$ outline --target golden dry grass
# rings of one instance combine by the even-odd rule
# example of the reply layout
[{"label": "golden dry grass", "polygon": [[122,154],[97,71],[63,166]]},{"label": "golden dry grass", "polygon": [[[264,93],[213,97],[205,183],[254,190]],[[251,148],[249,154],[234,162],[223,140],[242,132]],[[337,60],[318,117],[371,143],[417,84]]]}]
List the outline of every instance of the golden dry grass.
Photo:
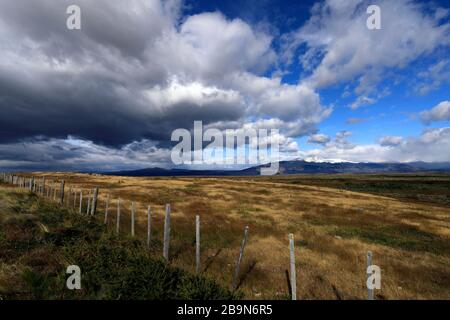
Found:
[{"label": "golden dry grass", "polygon": [[116,213],[116,199],[120,197],[123,201],[121,230],[124,235],[129,233],[129,214],[131,201],[137,202],[137,237],[146,238],[146,207],[150,204],[153,212],[153,251],[161,253],[163,228],[164,205],[169,202],[172,207],[171,263],[191,271],[195,268],[194,227],[195,215],[201,215],[202,241],[202,264],[205,271],[223,284],[229,286],[245,225],[251,227],[240,276],[240,288],[248,299],[285,298],[289,296],[286,271],[289,267],[288,232],[295,235],[296,245],[298,292],[298,299],[364,299],[366,295],[365,281],[366,251],[372,250],[375,263],[382,269],[382,289],[376,292],[377,299],[450,299],[450,206],[431,202],[406,200],[372,193],[355,192],[308,183],[292,183],[288,178],[278,179],[213,177],[209,178],[138,178],[66,173],[35,173],[48,179],[66,180],[66,190],[73,188],[77,190],[100,187],[98,214],[101,218],[107,193],[111,198],[109,226],[114,229]]}]

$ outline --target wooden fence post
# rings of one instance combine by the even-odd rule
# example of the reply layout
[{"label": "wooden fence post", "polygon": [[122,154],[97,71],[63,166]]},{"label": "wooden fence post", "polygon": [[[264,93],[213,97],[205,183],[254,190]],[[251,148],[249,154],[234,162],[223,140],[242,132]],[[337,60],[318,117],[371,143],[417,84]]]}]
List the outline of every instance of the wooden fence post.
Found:
[{"label": "wooden fence post", "polygon": [[81,188],[80,190],[80,196],[79,209],[79,213],[82,214],[82,210],[83,194]]},{"label": "wooden fence post", "polygon": [[150,248],[151,240],[151,209],[150,205],[148,205],[147,216],[148,223],[147,224],[147,247]]},{"label": "wooden fence post", "polygon": [[87,199],[87,209],[86,214],[89,215],[90,213],[91,201],[92,191],[90,188],[89,193]]},{"label": "wooden fence post", "polygon": [[119,234],[120,230],[120,197],[117,202],[117,214],[116,229],[116,233]]},{"label": "wooden fence post", "polygon": [[131,236],[134,237],[135,235],[135,204],[134,200],[131,204]]},{"label": "wooden fence post", "polygon": [[107,196],[105,209],[104,224],[107,225],[108,221],[108,215],[109,207],[109,203],[110,195],[108,194]]},{"label": "wooden fence post", "polygon": [[96,214],[97,206],[98,194],[99,188],[95,188],[94,190],[93,197],[91,205],[91,213],[90,211],[91,216],[94,216]]},{"label": "wooden fence post", "polygon": [[200,269],[200,216],[198,215],[196,215],[196,272],[199,273]]},{"label": "wooden fence post", "polygon": [[166,204],[165,218],[164,229],[164,235],[163,252],[163,256],[168,262],[169,258],[169,254],[170,236],[170,213],[171,209],[170,208],[170,204]]},{"label": "wooden fence post", "polygon": [[64,193],[65,181],[63,180],[61,181],[60,194],[60,204],[63,205],[64,201]]},{"label": "wooden fence post", "polygon": [[291,299],[293,300],[297,300],[296,276],[296,271],[295,258],[294,235],[291,233],[289,236],[290,257],[290,273],[291,293]]},{"label": "wooden fence post", "polygon": [[246,243],[247,243],[248,233],[249,228],[250,227],[246,226],[244,232],[244,237],[241,244],[240,252],[236,265],[235,272],[233,278],[232,287],[232,291],[235,291],[237,288],[237,283],[239,274],[240,266],[243,256]]},{"label": "wooden fence post", "polygon": [[[367,278],[369,278],[371,274],[368,274],[367,272],[367,268],[369,268],[372,264],[372,253],[373,252],[369,251],[367,253],[367,266],[366,268]],[[368,300],[374,300],[374,290],[368,287]],[[367,281],[366,282],[367,284]]]}]

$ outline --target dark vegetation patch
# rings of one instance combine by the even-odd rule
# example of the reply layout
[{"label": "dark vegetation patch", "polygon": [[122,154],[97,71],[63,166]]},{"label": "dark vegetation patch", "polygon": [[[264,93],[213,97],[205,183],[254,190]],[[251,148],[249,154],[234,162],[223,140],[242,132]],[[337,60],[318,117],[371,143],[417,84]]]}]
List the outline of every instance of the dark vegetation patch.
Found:
[{"label": "dark vegetation patch", "polygon": [[450,175],[446,174],[426,175],[409,174],[373,175],[320,175],[290,176],[275,178],[272,181],[298,185],[305,185],[329,187],[351,191],[369,193],[397,198],[401,199],[445,205],[450,205]]},{"label": "dark vegetation patch", "polygon": [[270,189],[266,188],[261,188],[253,190],[253,193],[263,195],[271,195],[272,193],[272,191]]},{"label": "dark vegetation patch", "polygon": [[361,228],[349,227],[339,227],[334,230],[333,234],[346,238],[350,238],[355,237],[367,242],[370,242],[411,251],[419,251],[428,252],[439,255],[448,255],[450,252],[450,244],[448,240],[434,234],[422,231],[413,226],[401,225],[394,226],[382,226],[378,227],[374,226]]},{"label": "dark vegetation patch", "polygon": [[185,187],[183,191],[184,192],[186,196],[200,196],[202,191],[202,185],[199,183],[195,182],[187,185]]},{"label": "dark vegetation patch", "polygon": [[305,214],[304,219],[309,223],[325,227],[331,235],[338,236],[345,238],[357,238],[367,242],[379,244],[410,251],[414,251],[429,252],[438,255],[446,255],[450,254],[450,241],[444,237],[431,233],[423,231],[416,227],[391,221],[388,217],[380,215],[369,214],[355,210],[342,211],[329,209],[316,211],[315,213]]}]

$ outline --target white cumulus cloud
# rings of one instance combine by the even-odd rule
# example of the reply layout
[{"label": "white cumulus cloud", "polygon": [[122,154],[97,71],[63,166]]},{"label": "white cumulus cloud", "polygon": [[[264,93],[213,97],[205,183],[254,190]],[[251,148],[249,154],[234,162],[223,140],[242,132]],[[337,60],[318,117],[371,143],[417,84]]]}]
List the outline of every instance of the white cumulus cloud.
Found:
[{"label": "white cumulus cloud", "polygon": [[429,124],[432,122],[439,121],[450,121],[450,101],[443,101],[431,109],[426,111],[421,112],[420,116],[424,123]]}]

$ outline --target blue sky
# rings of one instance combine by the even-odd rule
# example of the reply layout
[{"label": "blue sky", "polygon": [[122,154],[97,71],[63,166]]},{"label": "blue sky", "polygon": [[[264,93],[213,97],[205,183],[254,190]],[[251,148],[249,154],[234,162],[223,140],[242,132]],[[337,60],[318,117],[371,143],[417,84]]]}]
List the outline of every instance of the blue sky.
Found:
[{"label": "blue sky", "polygon": [[[450,99],[450,84],[448,80],[435,89],[426,94],[417,93],[415,75],[425,71],[432,65],[440,61],[450,58],[450,52],[448,46],[414,61],[405,67],[389,71],[395,73],[382,83],[384,87],[389,88],[389,94],[370,105],[364,106],[355,110],[348,107],[353,102],[354,96],[342,97],[346,87],[351,81],[336,85],[319,91],[322,100],[325,105],[334,105],[334,110],[332,115],[318,126],[321,133],[332,136],[338,131],[343,130],[357,132],[349,139],[353,142],[359,144],[368,144],[375,143],[384,136],[418,136],[425,128],[438,128],[449,125],[448,120],[426,125],[420,121],[420,112],[435,106],[441,102]],[[256,2],[251,0],[237,1],[221,1],[202,0],[198,1],[186,1],[185,14],[197,14],[207,11],[219,11],[231,19],[239,18],[253,25],[269,24],[275,34],[285,34],[299,29],[311,17],[310,10],[318,1],[311,0],[305,1],[287,1],[265,0]],[[295,83],[299,81],[305,71],[297,64],[289,66],[287,75],[283,77],[283,83]],[[450,9],[449,1],[439,1],[418,1],[417,3],[428,4],[423,12],[433,6]],[[307,143],[307,137],[296,139],[303,149],[312,149],[316,147]],[[352,118],[361,119],[360,123],[350,124],[346,121]],[[440,23],[445,23],[449,21],[448,17],[443,19]],[[279,44],[274,40],[274,48]]]},{"label": "blue sky", "polygon": [[[437,162],[450,161],[450,5],[449,1],[389,0],[243,1],[193,0],[132,0],[128,1],[36,0],[32,4],[5,0],[0,3],[0,163],[0,169],[59,170],[107,170],[173,166],[171,134],[178,129],[193,130],[194,121],[202,121],[204,127],[219,130],[277,129],[282,158],[313,161],[398,162],[420,161]],[[68,30],[66,7],[75,4],[81,9],[81,30]],[[377,5],[380,10],[381,30],[369,30],[365,21],[372,15],[366,12],[369,5]]]}]

